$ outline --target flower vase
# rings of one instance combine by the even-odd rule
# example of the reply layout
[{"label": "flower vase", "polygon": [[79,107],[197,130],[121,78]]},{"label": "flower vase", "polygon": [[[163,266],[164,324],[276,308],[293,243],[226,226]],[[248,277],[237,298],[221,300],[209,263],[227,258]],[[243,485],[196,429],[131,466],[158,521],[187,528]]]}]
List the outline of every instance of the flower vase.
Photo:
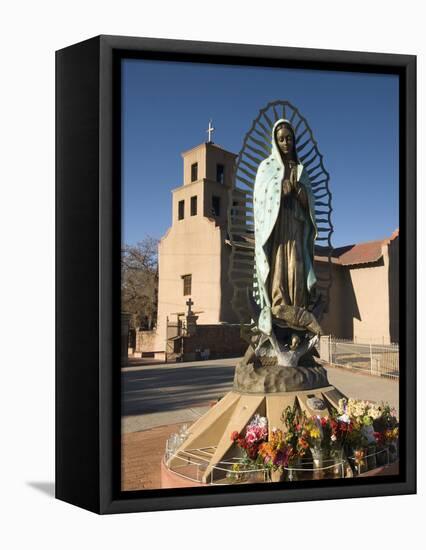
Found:
[{"label": "flower vase", "polygon": [[376,454],[376,446],[374,445],[369,445],[366,449],[366,453],[367,469],[370,470],[374,469],[377,467]]},{"label": "flower vase", "polygon": [[397,457],[397,450],[396,446],[394,442],[392,442],[387,445],[389,457],[389,463],[392,463],[396,461]]},{"label": "flower vase", "polygon": [[271,469],[270,472],[270,478],[271,482],[278,482],[283,481],[284,477],[283,471],[280,468],[276,470]]},{"label": "flower vase", "polygon": [[313,447],[315,448],[311,448],[311,452],[313,460],[313,479],[322,479],[323,477],[323,452],[321,448],[317,448]]},{"label": "flower vase", "polygon": [[340,478],[345,476],[344,472],[345,472],[344,468],[345,464],[344,453],[343,448],[337,448],[332,450],[329,457],[333,460],[334,466],[332,469],[333,477],[336,478]]},{"label": "flower vase", "polygon": [[367,461],[365,457],[366,452],[366,448],[354,448],[351,453],[352,457],[351,464],[353,464],[354,472],[359,475],[363,473],[367,470]]},{"label": "flower vase", "polygon": [[291,482],[292,481],[297,481],[298,479],[298,470],[300,467],[300,460],[298,457],[295,461],[294,459],[288,464],[287,469],[287,480]]},{"label": "flower vase", "polygon": [[378,447],[377,446],[376,459],[377,466],[384,466],[388,464],[388,451],[386,447],[382,446]]}]

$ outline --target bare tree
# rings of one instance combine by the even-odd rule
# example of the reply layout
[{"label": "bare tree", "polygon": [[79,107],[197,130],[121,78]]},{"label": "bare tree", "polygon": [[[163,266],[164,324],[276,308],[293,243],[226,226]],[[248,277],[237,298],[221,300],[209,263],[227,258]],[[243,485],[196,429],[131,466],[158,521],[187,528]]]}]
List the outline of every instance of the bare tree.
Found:
[{"label": "bare tree", "polygon": [[132,314],[131,323],[131,327],[135,329],[142,328],[152,330],[156,324],[158,287],[158,240],[149,236],[144,239],[135,245],[125,245],[122,247],[121,270],[121,282],[122,310]]}]

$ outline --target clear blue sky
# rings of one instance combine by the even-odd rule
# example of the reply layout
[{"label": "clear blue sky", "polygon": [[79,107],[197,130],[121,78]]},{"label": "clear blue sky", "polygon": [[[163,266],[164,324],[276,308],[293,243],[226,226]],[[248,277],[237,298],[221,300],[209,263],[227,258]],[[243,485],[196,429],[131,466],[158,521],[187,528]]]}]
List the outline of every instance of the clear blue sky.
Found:
[{"label": "clear blue sky", "polygon": [[330,173],[330,186],[333,197],[333,245],[337,246],[387,237],[399,226],[398,205],[398,76],[304,70],[231,66],[137,60],[124,60],[122,70],[122,99],[123,157],[122,176],[123,198],[123,242],[133,244],[147,236],[161,237],[171,224],[171,189],[181,185],[183,173],[181,153],[207,140],[206,128],[211,117],[216,128],[212,141],[238,154],[244,138],[259,110],[272,100],[289,100],[307,118],[324,158],[325,169]]}]

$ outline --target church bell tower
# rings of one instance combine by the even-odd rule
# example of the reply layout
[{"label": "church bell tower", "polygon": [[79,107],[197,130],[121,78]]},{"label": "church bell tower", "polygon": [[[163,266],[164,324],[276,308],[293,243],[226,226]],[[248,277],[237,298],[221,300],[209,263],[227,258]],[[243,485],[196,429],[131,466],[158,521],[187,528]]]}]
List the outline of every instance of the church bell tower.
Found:
[{"label": "church bell tower", "polygon": [[179,322],[179,318],[183,318],[187,309],[186,302],[191,299],[198,317],[198,324],[217,324],[227,322],[236,322],[236,317],[231,307],[232,290],[228,277],[230,246],[226,244],[227,234],[229,195],[233,180],[236,155],[226,150],[212,141],[213,128],[209,122],[208,140],[182,153],[183,165],[183,184],[172,190],[172,215],[171,226],[159,242],[159,282],[158,305],[157,350],[166,349],[167,341],[167,320]]}]

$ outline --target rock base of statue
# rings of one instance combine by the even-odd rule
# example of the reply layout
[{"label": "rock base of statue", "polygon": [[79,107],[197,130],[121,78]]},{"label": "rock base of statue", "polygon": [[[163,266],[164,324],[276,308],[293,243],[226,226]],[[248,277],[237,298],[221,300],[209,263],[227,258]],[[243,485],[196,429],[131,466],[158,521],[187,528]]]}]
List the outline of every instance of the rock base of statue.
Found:
[{"label": "rock base of statue", "polygon": [[313,389],[325,387],[329,385],[326,369],[317,363],[311,366],[286,367],[280,366],[272,361],[268,365],[266,361],[255,363],[248,363],[242,362],[238,363],[235,369],[234,382],[234,389],[241,392],[252,393],[264,392],[268,393],[283,392],[288,392]]},{"label": "rock base of statue", "polygon": [[[185,440],[179,447],[166,457],[165,466],[170,471],[202,484],[230,484],[235,476],[233,466],[241,458],[240,450],[231,438],[232,431],[242,432],[255,414],[267,417],[269,429],[277,428],[286,431],[282,416],[287,406],[297,406],[309,416],[328,416],[332,408],[338,408],[338,400],[345,397],[340,391],[328,383],[326,372],[321,366],[311,367],[286,367],[269,368],[270,378],[267,373],[255,371],[252,365],[236,366],[234,390],[225,395],[221,400],[190,427]],[[278,391],[280,387],[293,388],[292,390]],[[255,391],[256,383],[261,390]],[[253,384],[248,383],[253,377]],[[326,382],[319,387],[321,381]],[[243,477],[239,468],[239,475]]]}]

